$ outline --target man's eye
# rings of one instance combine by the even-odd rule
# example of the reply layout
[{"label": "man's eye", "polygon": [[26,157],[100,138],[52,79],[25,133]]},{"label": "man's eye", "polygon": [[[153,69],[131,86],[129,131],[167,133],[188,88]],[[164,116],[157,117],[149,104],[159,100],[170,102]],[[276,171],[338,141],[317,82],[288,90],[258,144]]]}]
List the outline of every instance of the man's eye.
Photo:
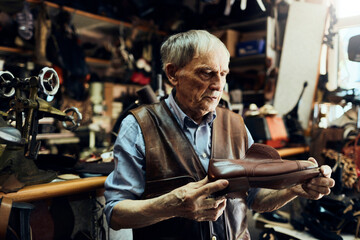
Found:
[{"label": "man's eye", "polygon": [[204,71],[202,72],[201,73],[202,77],[207,79],[211,77],[212,76],[212,72]]},{"label": "man's eye", "polygon": [[221,72],[221,76],[224,77],[225,77],[229,74],[226,72]]}]

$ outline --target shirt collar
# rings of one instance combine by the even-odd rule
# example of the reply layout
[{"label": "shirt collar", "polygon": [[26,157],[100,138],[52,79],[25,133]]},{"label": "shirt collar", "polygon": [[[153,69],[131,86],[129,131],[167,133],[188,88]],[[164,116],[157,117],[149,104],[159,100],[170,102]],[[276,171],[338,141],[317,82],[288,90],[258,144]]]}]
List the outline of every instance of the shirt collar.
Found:
[{"label": "shirt collar", "polygon": [[[169,96],[166,100],[167,103],[170,109],[177,119],[181,127],[190,126],[197,126],[199,125],[195,122],[183,112],[176,102],[175,99],[176,92],[175,87],[171,92]],[[200,125],[204,124],[208,124],[211,125],[216,117],[216,111],[214,111],[207,114]]]}]

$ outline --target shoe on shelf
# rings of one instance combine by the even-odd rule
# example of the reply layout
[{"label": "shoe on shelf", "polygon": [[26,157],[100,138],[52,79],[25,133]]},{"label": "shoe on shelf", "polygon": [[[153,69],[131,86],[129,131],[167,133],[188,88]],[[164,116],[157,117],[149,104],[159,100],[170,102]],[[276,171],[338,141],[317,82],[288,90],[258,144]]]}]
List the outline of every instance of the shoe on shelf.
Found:
[{"label": "shoe on shelf", "polygon": [[208,174],[209,181],[215,181],[219,179],[225,179],[229,181],[229,184],[227,188],[214,194],[216,196],[221,196],[225,195],[229,198],[238,198],[244,196],[244,192],[251,188],[285,189],[295,185],[304,183],[313,178],[319,176],[320,172],[320,168],[316,166],[313,162],[306,160],[283,160],[278,153],[277,150],[270,146],[262,144],[254,143],[248,150],[243,159],[210,159]]}]

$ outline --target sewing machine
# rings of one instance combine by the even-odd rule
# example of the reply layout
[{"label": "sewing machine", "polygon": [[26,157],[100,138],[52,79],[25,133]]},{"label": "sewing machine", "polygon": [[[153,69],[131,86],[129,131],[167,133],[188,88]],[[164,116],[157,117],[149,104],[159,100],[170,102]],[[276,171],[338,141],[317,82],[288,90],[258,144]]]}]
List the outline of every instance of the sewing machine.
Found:
[{"label": "sewing machine", "polygon": [[[63,111],[63,112],[55,108],[48,102],[38,96],[39,90],[46,95],[48,100],[52,100],[57,92],[60,85],[59,78],[55,70],[51,68],[46,67],[40,70],[39,76],[33,76],[26,78],[17,78],[11,73],[7,71],[0,71],[0,97],[5,98],[11,98],[9,102],[10,110],[6,113],[0,111],[0,116],[6,120],[15,121],[16,129],[12,131],[13,141],[0,136],[0,143],[5,141],[6,147],[0,158],[0,186],[2,191],[14,191],[13,186],[7,187],[1,180],[1,176],[14,175],[19,182],[28,185],[36,184],[50,181],[56,177],[55,172],[39,170],[34,162],[40,149],[40,142],[36,140],[38,129],[39,119],[46,117],[52,117],[60,121],[65,129],[73,131],[79,126],[82,119],[81,113],[74,107],[69,108]],[[0,132],[1,134],[1,127],[5,127],[9,128],[9,125],[5,126],[0,124]],[[15,138],[20,135],[20,139]],[[5,136],[5,133],[0,135]]]}]

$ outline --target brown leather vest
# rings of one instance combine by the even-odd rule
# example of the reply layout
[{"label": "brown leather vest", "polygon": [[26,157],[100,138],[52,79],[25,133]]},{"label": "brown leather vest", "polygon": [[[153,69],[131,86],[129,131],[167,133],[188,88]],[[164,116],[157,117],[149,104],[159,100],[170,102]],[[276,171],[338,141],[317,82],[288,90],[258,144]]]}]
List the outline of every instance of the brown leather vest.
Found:
[{"label": "brown leather vest", "polygon": [[[146,183],[144,192],[141,198],[146,199],[158,196],[191,182],[203,179],[207,174],[200,161],[192,145],[181,129],[175,118],[166,105],[164,101],[156,104],[144,105],[131,111],[137,120],[144,136],[146,157]],[[133,229],[134,240],[141,239],[154,239],[204,240],[216,235],[218,239],[251,239],[247,228],[246,213],[247,207],[244,199],[228,199],[226,208],[222,217],[215,222],[199,222],[183,218],[172,218],[144,228],[138,229]],[[213,124],[211,157],[220,158],[239,158],[243,157],[247,148],[248,142],[246,130],[241,116],[223,108],[216,108],[217,116]],[[217,229],[222,229],[221,232]]]}]

